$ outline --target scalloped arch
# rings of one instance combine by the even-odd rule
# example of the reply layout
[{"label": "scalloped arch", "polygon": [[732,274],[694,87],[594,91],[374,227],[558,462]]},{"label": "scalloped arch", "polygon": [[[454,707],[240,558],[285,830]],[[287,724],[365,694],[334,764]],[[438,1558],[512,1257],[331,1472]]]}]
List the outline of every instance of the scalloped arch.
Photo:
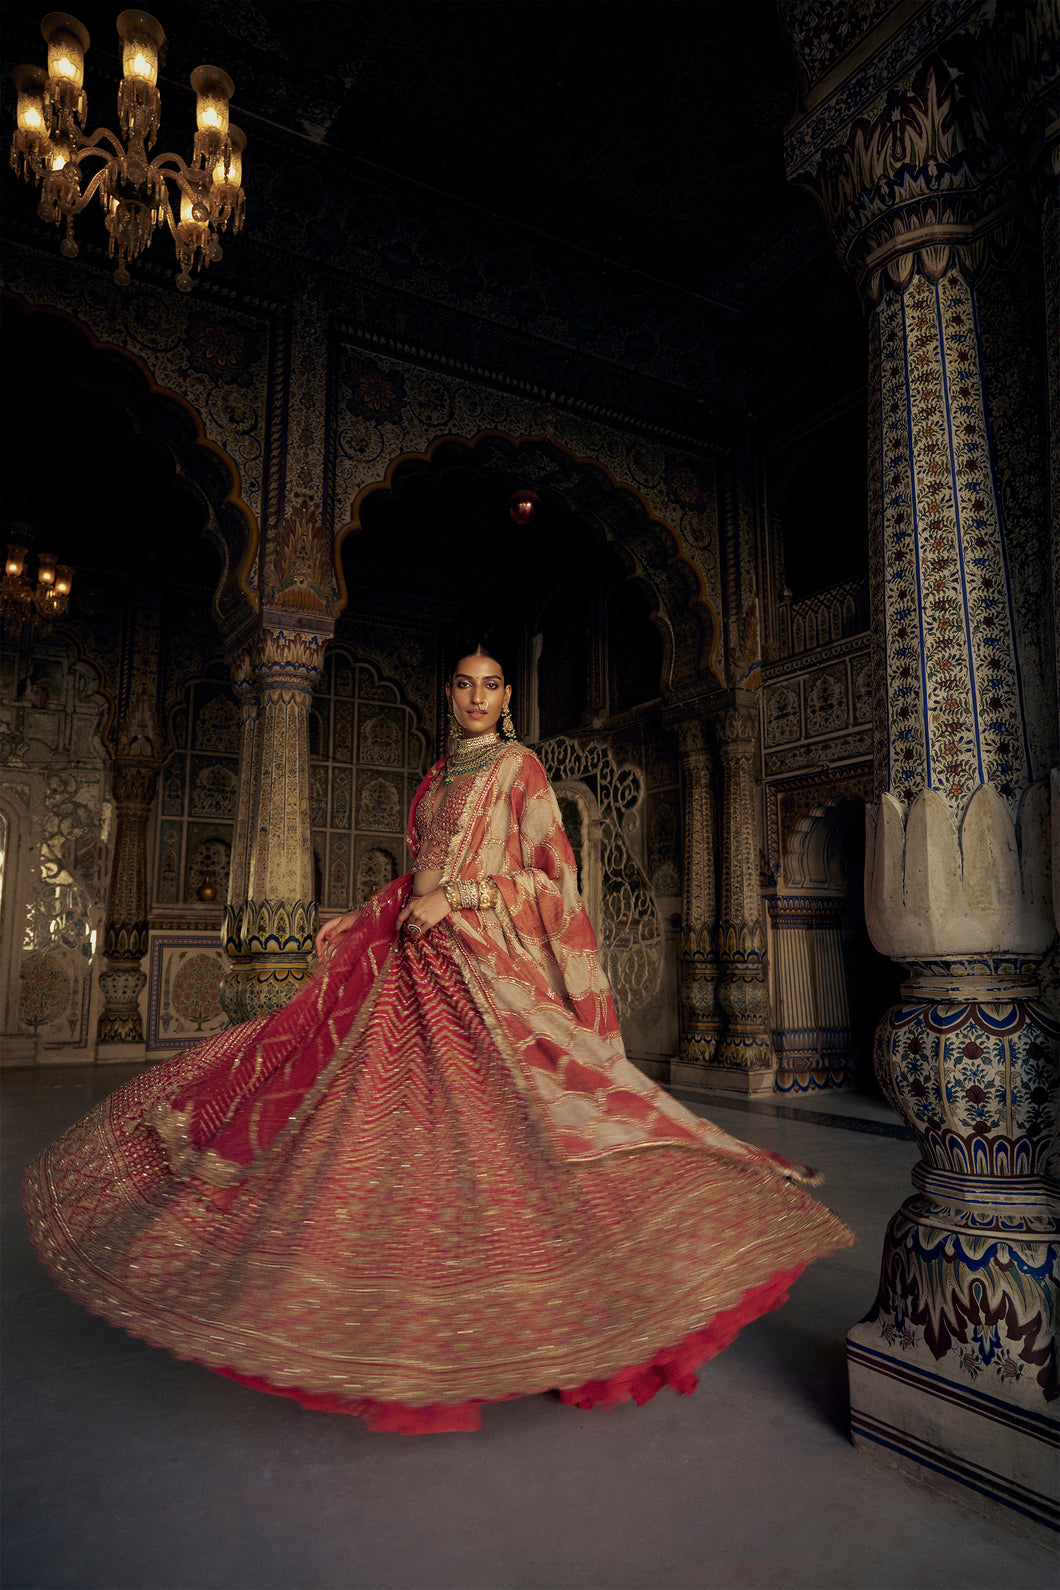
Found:
[{"label": "scalloped arch", "polygon": [[361,533],[363,504],[376,493],[392,491],[397,471],[416,465],[432,470],[443,448],[476,468],[494,467],[516,475],[521,484],[557,495],[587,526],[596,539],[616,552],[625,574],[650,595],[650,618],[663,640],[663,692],[695,680],[708,668],[720,685],[725,683],[718,669],[721,629],[718,615],[705,594],[702,578],[672,526],[654,514],[640,491],[617,480],[608,467],[596,459],[580,456],[550,437],[513,435],[488,428],[469,438],[449,434],[435,439],[427,450],[402,453],[392,458],[382,478],[363,485],[353,504],[350,519],[336,531],[334,546],[335,575],[343,608],[348,596],[342,568],[342,548],[349,535]]},{"label": "scalloped arch", "polygon": [[[239,468],[232,456],[208,437],[199,411],[181,394],[158,383],[146,362],[119,344],[101,341],[87,324],[68,312],[49,305],[34,305],[10,288],[3,288],[0,294],[7,315],[16,310],[29,321],[51,320],[67,327],[95,355],[121,360],[148,399],[172,405],[189,424],[191,447],[178,450],[170,436],[161,436],[174,459],[178,473],[202,504],[204,515],[203,533],[216,547],[222,559],[222,572],[213,599],[219,621],[243,600],[253,610],[258,610],[258,594],[249,583],[260,545],[260,531],[255,514],[243,498]],[[147,434],[159,434],[143,423],[140,413],[129,413],[138,430]]]}]

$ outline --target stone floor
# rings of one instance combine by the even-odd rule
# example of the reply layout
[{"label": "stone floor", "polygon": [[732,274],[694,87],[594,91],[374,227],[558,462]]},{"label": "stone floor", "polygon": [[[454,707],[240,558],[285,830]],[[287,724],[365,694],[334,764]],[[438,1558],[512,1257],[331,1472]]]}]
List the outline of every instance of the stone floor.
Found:
[{"label": "stone floor", "polygon": [[550,1590],[1035,1590],[1056,1584],[1056,1552],[971,1494],[963,1500],[899,1473],[847,1441],[844,1332],[871,1302],[884,1227],[906,1191],[915,1148],[883,1103],[838,1095],[779,1101],[712,1099],[709,1114],[732,1133],[822,1167],[825,1198],[859,1234],[861,1244],[807,1271],[784,1309],[758,1322],[705,1371],[694,1397],[660,1396],[645,1407],[584,1414],[542,1396],[489,1409],[480,1433],[411,1438],[371,1435],[356,1422],[257,1394],[153,1350],[83,1313],[58,1292],[35,1261],[18,1214],[18,1166],[128,1073],[109,1068],[14,1069],[3,1073],[5,1200],[4,1584],[7,1590]]}]

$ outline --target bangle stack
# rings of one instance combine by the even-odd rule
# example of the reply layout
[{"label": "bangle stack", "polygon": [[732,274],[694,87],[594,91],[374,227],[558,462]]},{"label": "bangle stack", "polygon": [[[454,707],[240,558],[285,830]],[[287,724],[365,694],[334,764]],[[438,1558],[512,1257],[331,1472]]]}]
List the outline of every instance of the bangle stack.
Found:
[{"label": "bangle stack", "polygon": [[478,910],[493,909],[497,900],[497,892],[494,883],[489,878],[481,880],[459,880],[455,882],[443,880],[441,887],[451,910]]}]

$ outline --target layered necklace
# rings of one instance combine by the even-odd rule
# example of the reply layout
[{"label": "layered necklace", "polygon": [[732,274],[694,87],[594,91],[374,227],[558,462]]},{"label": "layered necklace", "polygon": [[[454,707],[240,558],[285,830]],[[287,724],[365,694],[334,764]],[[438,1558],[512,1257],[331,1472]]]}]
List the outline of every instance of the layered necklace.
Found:
[{"label": "layered necklace", "polygon": [[498,732],[492,731],[485,734],[458,741],[448,755],[443,783],[448,787],[458,777],[482,771],[488,767],[505,743]]}]

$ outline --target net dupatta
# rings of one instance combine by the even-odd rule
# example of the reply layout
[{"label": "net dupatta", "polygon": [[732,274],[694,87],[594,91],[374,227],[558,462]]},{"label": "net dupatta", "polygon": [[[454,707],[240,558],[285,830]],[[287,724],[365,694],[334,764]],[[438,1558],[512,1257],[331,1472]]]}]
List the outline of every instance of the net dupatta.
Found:
[{"label": "net dupatta", "polygon": [[522,746],[507,746],[469,799],[455,851],[453,877],[494,880],[499,897],[495,910],[455,913],[444,920],[464,958],[470,990],[501,1053],[536,1090],[544,1106],[558,1151],[566,1158],[586,1161],[611,1152],[665,1145],[707,1146],[735,1157],[762,1160],[762,1154],[693,1116],[626,1059],[614,1003],[599,961],[595,935],[578,893],[575,861],[554,793],[539,758]]},{"label": "net dupatta", "polygon": [[153,1108],[148,1121],[163,1140],[171,1168],[179,1177],[193,1177],[218,1190],[239,1183],[262,1157],[298,1128],[353,1044],[370,1010],[375,987],[397,943],[396,920],[410,893],[411,879],[405,875],[387,885],[361,910],[351,928],[336,941],[337,949],[326,969],[320,970],[293,1000],[276,1013],[223,1031],[197,1048],[208,1069],[196,1068],[196,1081]]}]

